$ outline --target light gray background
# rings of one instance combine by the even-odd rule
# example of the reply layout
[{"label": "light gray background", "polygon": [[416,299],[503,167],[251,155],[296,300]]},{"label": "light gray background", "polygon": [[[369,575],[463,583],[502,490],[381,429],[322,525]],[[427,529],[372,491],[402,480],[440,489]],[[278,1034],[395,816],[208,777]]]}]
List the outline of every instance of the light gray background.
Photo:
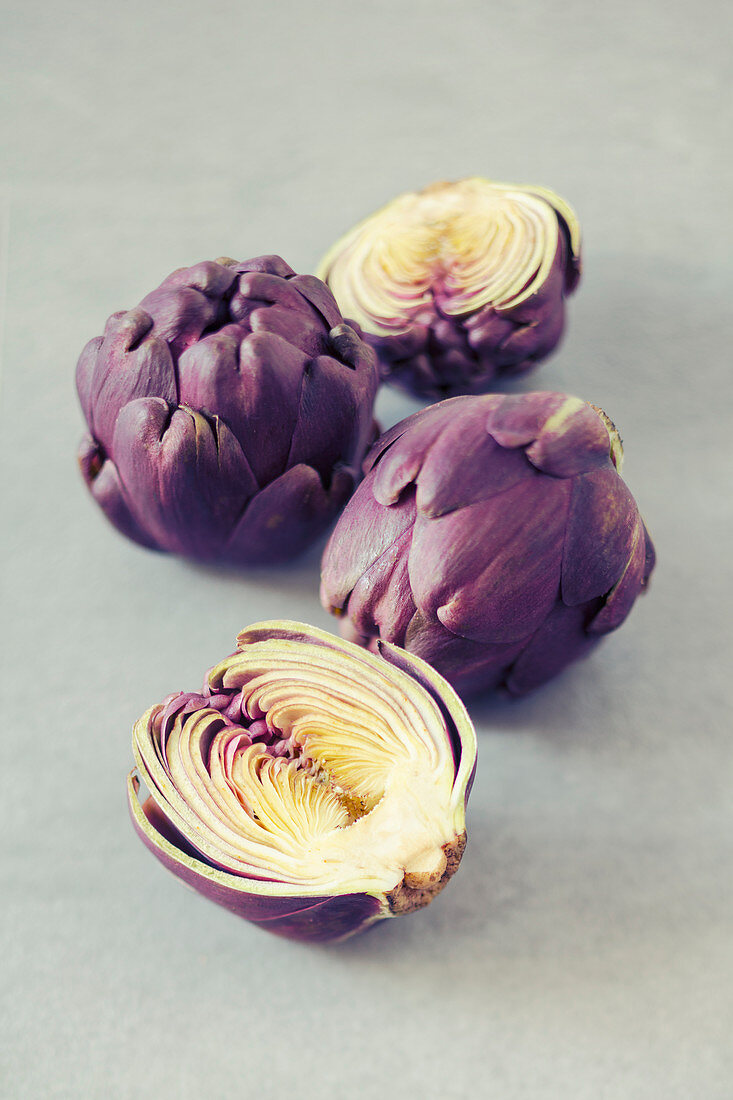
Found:
[{"label": "light gray background", "polygon": [[[129,0],[113,5],[88,0],[63,4],[3,3],[0,69],[6,104],[0,131],[2,239],[3,742],[2,783],[3,1008],[0,1023],[0,1093],[10,1097],[242,1097],[263,1100],[358,1097],[727,1100],[733,1096],[731,712],[730,199],[729,5],[721,3],[507,3],[434,0],[322,4]],[[72,384],[76,355],[112,311],[132,306],[171,269],[203,258],[280,251],[298,270],[311,270],[324,249],[353,222],[402,190],[468,174],[545,184],[574,203],[584,227],[585,271],[560,353],[519,387],[568,390],[605,407],[625,436],[627,477],[656,541],[660,559],[652,588],[624,627],[590,658],[526,701],[473,704],[481,745],[465,861],[452,886],[427,910],[336,948],[306,948],[273,938],[186,891],[135,842],[123,796],[133,719],[171,690],[198,686],[205,668],[231,650],[237,629],[260,618],[289,617],[330,625],[317,600],[318,552],[284,570],[225,575],[143,551],[117,537],[86,497],[73,460],[82,425]],[[385,391],[378,406],[385,427],[419,406]]]}]

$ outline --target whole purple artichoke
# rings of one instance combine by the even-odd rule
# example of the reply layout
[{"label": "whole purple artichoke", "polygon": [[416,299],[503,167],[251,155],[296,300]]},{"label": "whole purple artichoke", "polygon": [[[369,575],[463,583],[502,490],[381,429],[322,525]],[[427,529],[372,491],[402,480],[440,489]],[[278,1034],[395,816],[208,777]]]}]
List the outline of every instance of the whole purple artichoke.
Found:
[{"label": "whole purple artichoke", "polygon": [[[305,624],[281,621],[256,624],[238,635],[236,652],[208,672],[202,693],[176,693],[148,710],[134,726],[133,745],[137,770],[129,775],[128,794],[134,825],[143,842],[172,873],[215,902],[277,934],[307,941],[341,940],[383,919],[422,909],[443,889],[460,863],[466,841],[465,809],[475,769],[477,737],[462,704],[450,687],[425,663],[386,643],[377,656]],[[141,782],[150,796],[141,800]]]},{"label": "whole purple artichoke", "polygon": [[87,343],[77,365],[77,388],[90,433],[82,442],[79,461],[90,492],[116,528],[142,545],[203,560],[238,564],[290,560],[323,532],[353,491],[364,453],[373,436],[372,409],[378,381],[374,354],[344,321],[328,289],[314,276],[298,275],[278,256],[266,256],[240,263],[226,259],[177,270],[134,309],[110,316],[103,335]]},{"label": "whole purple artichoke", "polygon": [[425,659],[463,694],[499,687],[520,695],[544,683],[623,622],[648,580],[654,564],[654,550],[634,499],[618,473],[621,456],[619,436],[604,413],[576,398],[556,393],[532,393],[519,396],[460,397],[431,406],[398,424],[376,443],[365,461],[367,475],[340,518],[323,555],[321,599],[327,609],[346,618],[344,633],[366,645],[381,637]]},{"label": "whole purple artichoke", "polygon": [[380,358],[385,379],[409,391],[435,399],[489,390],[496,376],[528,371],[556,347],[564,327],[564,298],[574,290],[580,276],[580,231],[574,212],[564,200],[546,188],[501,184],[478,177],[451,183],[436,183],[419,192],[405,193],[357,225],[329,250],[317,272],[328,283],[345,317],[356,320]]}]

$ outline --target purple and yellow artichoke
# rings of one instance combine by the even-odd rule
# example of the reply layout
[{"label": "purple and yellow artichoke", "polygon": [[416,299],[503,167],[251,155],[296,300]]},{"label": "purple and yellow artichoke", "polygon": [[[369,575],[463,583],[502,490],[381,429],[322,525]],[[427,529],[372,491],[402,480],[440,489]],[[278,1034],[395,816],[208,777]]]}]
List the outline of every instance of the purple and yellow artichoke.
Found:
[{"label": "purple and yellow artichoke", "polygon": [[357,225],[331,248],[319,265],[318,274],[329,285],[345,317],[356,321],[378,354],[385,379],[415,394],[435,399],[490,390],[496,376],[526,372],[555,349],[564,328],[564,298],[574,290],[580,274],[580,229],[574,212],[564,200],[546,188],[501,184],[478,177],[451,183],[439,182],[420,191],[403,194]]},{"label": "purple and yellow artichoke", "polygon": [[283,561],[296,556],[324,531],[352,493],[366,449],[373,438],[373,406],[378,380],[374,355],[352,327],[345,324],[329,290],[314,276],[297,274],[278,256],[266,256],[240,263],[226,259],[177,270],[134,309],[110,316],[103,335],[87,343],[77,365],[77,388],[89,431],[82,444],[78,461],[94,498],[117,529],[141,545],[198,559],[236,564]]},{"label": "purple and yellow artichoke", "polygon": [[[466,841],[465,808],[475,768],[477,738],[463,705],[450,687],[424,662],[386,643],[376,655],[303,623],[270,622],[254,625],[238,635],[236,652],[208,672],[202,693],[177,693],[147,711],[133,728],[133,745],[137,771],[130,774],[128,793],[134,825],[143,842],[172,873],[220,905],[274,933],[315,943],[345,938],[379,921],[425,907],[443,888],[459,865]],[[141,781],[150,797],[141,800]]]},{"label": "purple and yellow artichoke", "polygon": [[343,633],[366,646],[385,639],[426,660],[463,694],[498,688],[520,695],[543,684],[622,623],[650,578],[655,551],[636,504],[619,473],[622,454],[618,433],[602,411],[578,399],[557,393],[534,393],[518,396],[459,397],[428,407],[389,430],[373,447],[365,463],[366,477],[345,509],[328,542],[323,558],[321,598],[325,608],[344,618]]}]

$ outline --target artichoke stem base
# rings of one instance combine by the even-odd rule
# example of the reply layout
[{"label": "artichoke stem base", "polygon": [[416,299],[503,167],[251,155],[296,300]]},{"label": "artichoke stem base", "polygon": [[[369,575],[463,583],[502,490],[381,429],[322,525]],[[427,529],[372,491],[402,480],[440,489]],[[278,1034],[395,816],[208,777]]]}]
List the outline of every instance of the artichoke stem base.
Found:
[{"label": "artichoke stem base", "polygon": [[464,852],[467,838],[465,832],[443,846],[442,850],[445,856],[445,869],[439,880],[431,882],[429,873],[424,876],[406,873],[401,883],[386,895],[390,913],[395,916],[413,912],[426,906],[442,891],[457,869]]}]

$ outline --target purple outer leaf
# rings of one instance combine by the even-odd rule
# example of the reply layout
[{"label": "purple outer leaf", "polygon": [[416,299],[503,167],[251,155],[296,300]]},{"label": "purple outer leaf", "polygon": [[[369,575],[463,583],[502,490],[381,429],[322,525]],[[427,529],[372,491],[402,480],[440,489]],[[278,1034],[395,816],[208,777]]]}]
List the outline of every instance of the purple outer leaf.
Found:
[{"label": "purple outer leaf", "polygon": [[562,578],[562,598],[567,605],[575,605],[605,595],[622,575],[631,556],[634,539],[636,535],[637,507],[632,495],[613,468],[605,468],[573,478],[572,493],[565,539]]},{"label": "purple outer leaf", "polygon": [[417,518],[410,558],[410,576],[415,602],[424,614],[438,619],[445,627],[464,638],[495,643],[513,643],[533,632],[549,612],[559,590],[563,543],[570,486],[560,481],[548,483],[535,476],[489,499],[432,519]]},{"label": "purple outer leaf", "polygon": [[[528,462],[522,450],[505,450],[486,432],[484,408],[478,407],[459,416],[447,425],[426,454],[419,472],[417,503],[421,516],[436,518],[491,498],[510,489],[528,479]],[[480,479],[474,475],[478,468],[485,473]]]},{"label": "purple outer leaf", "polygon": [[492,643],[476,642],[456,635],[437,620],[427,618],[418,610],[410,622],[405,636],[404,645],[409,652],[427,661],[459,691],[464,694],[496,688],[502,683],[506,669],[521,653],[524,640],[513,643]]},{"label": "purple outer leaf", "polygon": [[588,626],[589,631],[595,634],[605,634],[617,628],[625,619],[648,576],[645,572],[646,550],[646,531],[641,519],[638,515],[633,533],[631,553],[624,572],[609,593],[604,605]]},{"label": "purple outer leaf", "polygon": [[[357,501],[356,494],[344,509],[337,528],[330,540],[324,555],[322,575],[322,592],[329,592],[329,610],[340,610],[359,581],[365,574],[370,573],[370,585],[379,589],[383,588],[379,579],[380,563],[406,531],[411,531],[416,515],[413,493],[389,509],[375,500],[371,492],[364,492]],[[374,474],[368,474],[366,480],[371,486],[374,481]],[[385,563],[385,572],[391,572],[390,566]]]},{"label": "purple outer leaf", "polygon": [[[403,490],[415,479],[424,459],[433,443],[456,416],[459,403],[467,402],[468,398],[455,398],[452,403],[444,402],[429,407],[404,420],[388,431],[373,445],[364,463],[365,473],[375,469],[374,495],[380,503],[387,505],[395,503]],[[409,431],[409,439],[402,441]]]},{"label": "purple outer leaf", "polygon": [[319,279],[312,275],[297,275],[293,280],[293,284],[299,292],[319,313],[328,327],[333,328],[341,324],[343,320],[340,311],[332,294],[326,285]]},{"label": "purple outer leaf", "polygon": [[559,414],[567,400],[564,394],[540,392],[526,394],[510,395],[491,402],[488,406],[486,429],[502,448],[514,448],[523,447],[533,443],[540,435],[546,422]]},{"label": "purple outer leaf", "polygon": [[93,409],[92,396],[92,389],[98,352],[104,341],[104,337],[100,336],[89,341],[82,351],[76,366],[76,387],[82,409],[87,422],[91,426]]},{"label": "purple outer leaf", "polygon": [[117,417],[127,403],[141,397],[155,396],[175,405],[177,399],[177,388],[174,364],[167,344],[151,331],[153,326],[152,318],[139,307],[124,314],[111,318],[107,325],[102,343],[98,348],[88,396],[89,414],[88,418],[94,437],[110,451]]},{"label": "purple outer leaf", "polygon": [[364,423],[365,396],[355,384],[353,375],[341,362],[325,354],[313,359],[304,371],[295,427],[288,457],[289,467],[306,461],[319,472],[326,482],[339,461],[349,465],[355,458],[357,463],[364,450],[369,422]]},{"label": "purple outer leaf", "polygon": [[223,561],[257,564],[287,561],[310,545],[333,519],[351,494],[354,483],[354,475],[346,469],[335,471],[330,489],[325,488],[318,473],[309,466],[301,464],[293,467],[254,496],[224,545],[220,548],[219,555]]},{"label": "purple outer leaf", "polygon": [[128,403],[118,417],[114,440],[114,451],[118,456],[119,472],[137,515],[162,548],[204,559],[213,558],[257,486],[237,441],[223,422],[212,425],[200,414],[186,408],[172,409],[162,399],[148,398]]},{"label": "purple outer leaf", "polygon": [[568,663],[590,652],[599,639],[588,633],[589,609],[587,604],[569,607],[558,601],[530,639],[524,642],[524,647],[510,668],[506,680],[506,688],[511,694],[518,695],[524,694],[542,685],[564,669]]},{"label": "purple outer leaf", "polygon": [[79,453],[79,463],[85,480],[94,499],[114,526],[125,536],[149,549],[156,549],[156,543],[137,522],[126,498],[126,494],[115,465],[109,459],[105,460],[100,449],[89,436],[83,440]]},{"label": "purple outer leaf", "polygon": [[297,311],[278,303],[268,307],[253,309],[249,316],[249,324],[252,332],[263,335],[270,334],[283,340],[293,347],[298,348],[309,358],[317,356],[328,350],[328,339],[321,324],[301,311]]},{"label": "purple outer leaf", "polygon": [[217,412],[227,423],[239,441],[259,484],[263,486],[284,472],[292,436],[297,420],[299,394],[307,358],[301,350],[294,347],[278,336],[260,333],[243,336],[240,326],[229,325],[211,337],[206,337],[180,358],[181,399],[210,416]]},{"label": "purple outer leaf", "polygon": [[369,636],[375,623],[378,628],[379,636],[384,640],[401,644],[416,610],[411,591],[409,575],[409,556],[412,539],[412,530],[408,527],[360,577],[349,596],[349,612],[351,622],[358,632]]},{"label": "purple outer leaf", "polygon": [[579,408],[575,402],[569,403],[561,411],[567,417],[558,424],[546,421],[536,439],[526,450],[527,457],[533,465],[544,473],[563,478],[608,466],[610,451],[608,431],[595,410],[584,404]]}]

